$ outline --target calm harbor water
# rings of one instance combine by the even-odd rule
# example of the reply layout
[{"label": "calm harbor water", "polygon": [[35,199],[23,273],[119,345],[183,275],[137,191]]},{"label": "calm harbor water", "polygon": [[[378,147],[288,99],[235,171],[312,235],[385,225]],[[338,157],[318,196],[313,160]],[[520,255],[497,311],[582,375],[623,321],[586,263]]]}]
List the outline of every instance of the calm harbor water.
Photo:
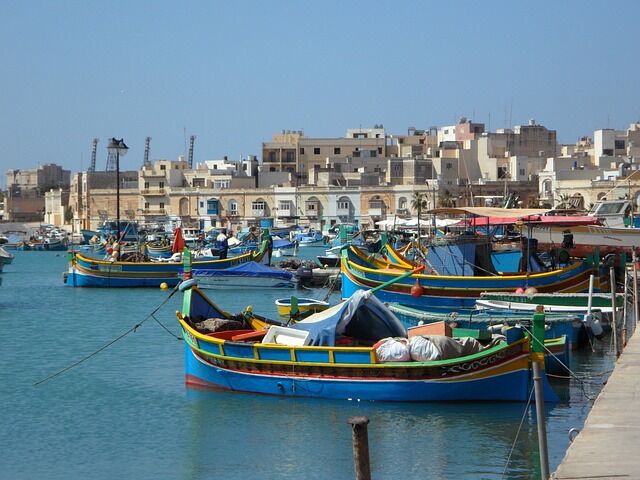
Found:
[{"label": "calm harbor water", "polygon": [[[292,399],[219,391],[194,390],[184,386],[184,344],[149,319],[139,329],[79,366],[37,387],[33,384],[91,353],[136,325],[167,298],[168,293],[157,289],[73,289],[63,285],[62,273],[66,267],[66,254],[53,252],[18,252],[12,265],[5,266],[0,291],[0,426],[0,478],[10,479],[109,479],[116,478],[157,479],[354,479],[351,433],[347,418],[356,414],[370,417],[369,436],[373,478],[418,479],[527,479],[539,477],[535,409],[528,410],[504,477],[502,475],[526,405],[515,403],[496,404],[466,403],[404,404]],[[597,352],[584,351],[572,357],[574,371],[592,379],[586,385],[576,381],[554,384],[568,400],[547,410],[551,469],[555,470],[568,445],[567,430],[582,426],[594,398],[612,365],[608,342],[596,344]],[[228,291],[211,291],[211,297],[226,310],[237,311],[251,304],[257,311],[275,315],[274,298],[290,295],[291,291]],[[180,334],[174,313],[181,305],[178,293],[155,315],[173,334]],[[320,298],[322,290],[302,293]]]}]

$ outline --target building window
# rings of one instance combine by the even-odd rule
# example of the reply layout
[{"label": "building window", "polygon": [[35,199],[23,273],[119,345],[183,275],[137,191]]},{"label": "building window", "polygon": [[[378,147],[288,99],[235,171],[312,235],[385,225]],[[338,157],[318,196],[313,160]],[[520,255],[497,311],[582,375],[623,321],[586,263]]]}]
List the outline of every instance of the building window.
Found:
[{"label": "building window", "polygon": [[270,151],[272,152],[269,152],[269,161],[271,162],[275,162],[276,160],[276,153],[274,151]]},{"label": "building window", "polygon": [[348,210],[350,205],[348,204],[351,202],[347,201],[339,201],[338,204],[338,209],[343,210]]},{"label": "building window", "polygon": [[294,162],[295,160],[294,156],[294,152],[290,151],[287,151],[286,154],[286,161],[289,162]]},{"label": "building window", "polygon": [[623,140],[615,140],[614,145],[615,143],[614,148],[617,150],[625,149],[625,141]]},{"label": "building window", "polygon": [[278,205],[278,209],[280,210],[284,210],[285,211],[290,210],[290,201],[280,201]]},{"label": "building window", "polygon": [[300,147],[299,152],[302,155],[304,155],[305,152],[304,147]]},{"label": "building window", "polygon": [[314,155],[319,155],[320,153],[320,148],[318,147],[314,147]]},{"label": "building window", "polygon": [[218,215],[219,211],[219,203],[217,199],[211,199],[207,200],[207,214],[210,215]]},{"label": "building window", "polygon": [[371,157],[377,157],[377,150],[372,150],[371,149],[369,157],[370,156]]},{"label": "building window", "polygon": [[230,201],[229,204],[229,214],[232,215],[237,215],[238,211],[238,206],[236,201]]},{"label": "building window", "polygon": [[229,188],[230,186],[230,180],[214,180],[214,188],[217,189],[222,189]]},{"label": "building window", "polygon": [[524,176],[525,174],[525,169],[520,168],[522,169],[518,170],[520,171],[520,176]]},{"label": "building window", "polygon": [[159,188],[162,189],[164,188],[164,182],[162,181],[160,182],[159,183]]},{"label": "building window", "polygon": [[380,154],[384,153],[382,151],[382,147],[378,147],[378,154],[382,155]]},{"label": "building window", "polygon": [[144,189],[147,190],[149,189],[149,182],[145,182],[144,185]]},{"label": "building window", "polygon": [[148,203],[150,202],[145,202],[144,204],[144,208],[147,209],[149,209],[150,204]]},{"label": "building window", "polygon": [[451,169],[452,167],[452,163],[448,162],[446,165],[446,167],[447,169]]},{"label": "building window", "polygon": [[257,211],[264,211],[266,206],[264,201],[256,201],[254,202],[252,202],[252,210]]},{"label": "building window", "polygon": [[341,153],[341,148],[339,147],[334,147],[334,155],[340,155]]},{"label": "building window", "polygon": [[200,201],[200,208],[204,208],[204,202],[202,201]]},{"label": "building window", "polygon": [[165,204],[163,203],[165,202],[160,202],[159,204],[159,208],[162,209],[164,209]]},{"label": "building window", "polygon": [[164,170],[162,171],[166,170],[166,165],[160,165],[160,170]]}]

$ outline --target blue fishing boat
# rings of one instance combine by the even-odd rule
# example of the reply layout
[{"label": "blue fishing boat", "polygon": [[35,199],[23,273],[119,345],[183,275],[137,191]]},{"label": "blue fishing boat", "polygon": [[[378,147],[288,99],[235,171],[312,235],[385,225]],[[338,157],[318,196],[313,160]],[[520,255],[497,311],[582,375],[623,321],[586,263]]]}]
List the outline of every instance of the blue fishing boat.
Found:
[{"label": "blue fishing boat", "polygon": [[[348,300],[323,312],[317,313],[289,327],[270,325],[267,330],[257,331],[244,323],[246,314],[233,317],[237,329],[228,330],[229,315],[207,299],[193,283],[188,282],[183,285],[183,309],[177,315],[185,343],[185,365],[186,383],[190,385],[293,397],[307,397],[409,402],[463,400],[496,401],[527,401],[532,383],[531,361],[545,365],[540,341],[531,341],[544,329],[544,315],[538,315],[534,322],[533,337],[527,334],[491,345],[482,346],[479,352],[452,358],[424,361],[383,361],[380,349],[388,337],[406,338],[406,331],[397,318],[375,297],[366,292],[359,292]],[[543,378],[546,401],[558,401],[557,397]],[[202,328],[207,323],[223,327],[217,331]]]},{"label": "blue fishing boat", "polygon": [[[384,301],[426,309],[441,309],[445,311],[458,311],[462,309],[473,309],[476,300],[482,292],[489,291],[513,292],[517,289],[533,287],[539,292],[579,292],[588,290],[590,274],[596,274],[596,288],[599,289],[599,278],[596,260],[588,259],[584,261],[577,261],[568,267],[547,272],[483,275],[470,276],[464,275],[438,275],[416,274],[377,292],[377,296]],[[373,255],[352,246],[342,251],[341,271],[342,275],[342,298],[348,298],[357,290],[374,288],[402,274],[412,267],[397,267],[378,259]]]},{"label": "blue fishing boat", "polygon": [[324,235],[319,231],[313,229],[309,229],[308,231],[295,234],[291,240],[298,243],[296,244],[301,247],[316,246],[321,246],[325,244]]},{"label": "blue fishing boat", "polygon": [[[100,260],[88,257],[80,253],[70,252],[66,284],[75,287],[157,287],[164,283],[170,286],[175,286],[180,282],[184,267],[182,261],[163,261],[149,262],[106,260]],[[193,262],[193,268],[200,270],[222,270],[252,261],[259,263],[263,261],[268,262],[268,242],[264,240],[260,251],[223,259]]]}]

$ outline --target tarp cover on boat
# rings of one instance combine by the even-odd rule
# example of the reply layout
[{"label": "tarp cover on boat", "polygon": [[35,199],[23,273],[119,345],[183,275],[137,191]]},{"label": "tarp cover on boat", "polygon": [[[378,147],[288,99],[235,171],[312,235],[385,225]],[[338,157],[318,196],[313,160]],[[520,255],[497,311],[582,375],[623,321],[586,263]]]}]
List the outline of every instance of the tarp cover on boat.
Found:
[{"label": "tarp cover on boat", "polygon": [[360,340],[375,342],[385,337],[407,337],[405,328],[395,315],[378,299],[367,290],[358,290],[349,299],[322,312],[317,313],[295,324],[291,328],[308,331],[311,339],[310,345],[321,346],[335,346],[336,336],[345,335]]},{"label": "tarp cover on boat", "polygon": [[273,239],[273,248],[276,249],[281,249],[294,248],[294,244],[290,241],[288,239],[274,238]]},{"label": "tarp cover on boat", "polygon": [[293,274],[285,270],[273,268],[252,261],[224,269],[218,270],[193,269],[193,277],[209,277],[232,276],[252,277],[273,278],[288,280],[292,280]]}]

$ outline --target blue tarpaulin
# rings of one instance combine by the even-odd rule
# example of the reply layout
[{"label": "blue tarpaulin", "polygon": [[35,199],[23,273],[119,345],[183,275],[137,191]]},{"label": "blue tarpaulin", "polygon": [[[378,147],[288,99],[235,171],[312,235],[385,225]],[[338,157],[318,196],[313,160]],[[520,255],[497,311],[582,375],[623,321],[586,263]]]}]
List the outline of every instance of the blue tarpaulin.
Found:
[{"label": "blue tarpaulin", "polygon": [[288,271],[274,268],[254,262],[247,262],[242,264],[225,269],[217,270],[213,270],[193,269],[193,277],[211,277],[234,276],[255,277],[274,278],[292,281],[294,275]]},{"label": "blue tarpaulin", "polygon": [[310,332],[311,344],[317,346],[335,346],[336,336],[347,336],[356,339],[374,342],[387,337],[407,337],[405,328],[395,315],[378,299],[368,291],[358,290],[349,299],[327,310],[315,314],[291,326],[291,328]]}]

